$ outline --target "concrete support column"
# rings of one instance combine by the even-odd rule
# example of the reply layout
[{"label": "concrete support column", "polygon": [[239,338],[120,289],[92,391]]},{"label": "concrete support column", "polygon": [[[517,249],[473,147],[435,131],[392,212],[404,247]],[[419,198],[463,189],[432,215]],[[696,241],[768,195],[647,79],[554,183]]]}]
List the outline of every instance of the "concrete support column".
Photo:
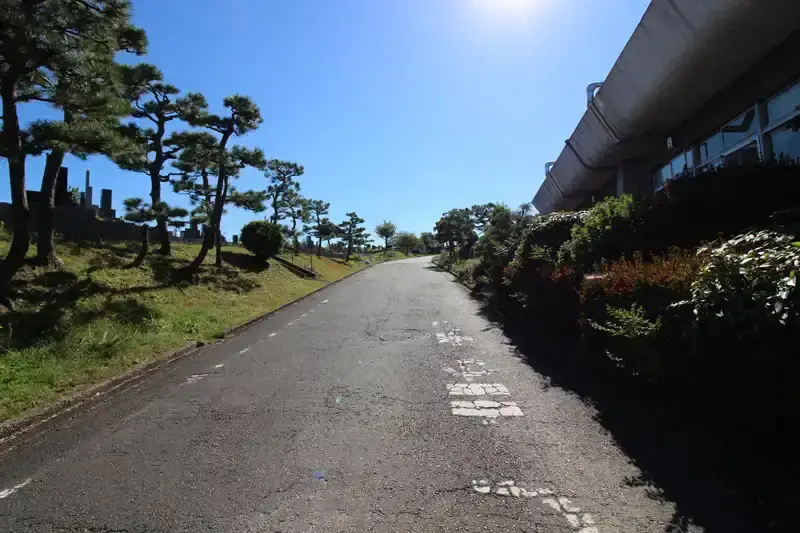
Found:
[{"label": "concrete support column", "polygon": [[653,189],[652,173],[648,167],[642,159],[632,159],[623,161],[617,168],[616,183],[617,197],[627,193],[637,197],[644,197],[653,195]]}]

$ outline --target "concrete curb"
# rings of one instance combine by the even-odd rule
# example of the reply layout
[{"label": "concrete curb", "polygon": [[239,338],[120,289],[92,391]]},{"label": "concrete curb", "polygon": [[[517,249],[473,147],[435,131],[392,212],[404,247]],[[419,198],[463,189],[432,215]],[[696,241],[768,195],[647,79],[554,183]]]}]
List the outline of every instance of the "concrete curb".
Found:
[{"label": "concrete curb", "polygon": [[[32,436],[41,432],[70,416],[79,414],[97,403],[114,391],[143,380],[160,369],[197,352],[200,348],[209,345],[203,342],[190,342],[183,347],[168,353],[153,360],[135,367],[119,375],[79,391],[52,404],[33,409],[19,417],[0,423],[0,453],[13,449],[16,442],[28,436]],[[219,342],[234,335],[275,314],[303,301],[336,284],[375,266],[374,263],[366,267],[320,287],[305,295],[284,304],[273,310],[258,316],[239,325],[223,330],[219,337]]]}]

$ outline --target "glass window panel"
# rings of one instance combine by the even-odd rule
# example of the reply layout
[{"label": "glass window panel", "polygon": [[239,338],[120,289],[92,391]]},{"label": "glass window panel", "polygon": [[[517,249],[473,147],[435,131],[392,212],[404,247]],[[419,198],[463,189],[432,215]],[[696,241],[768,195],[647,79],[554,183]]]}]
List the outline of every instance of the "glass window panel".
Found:
[{"label": "glass window panel", "polygon": [[755,164],[759,162],[759,154],[757,142],[753,142],[724,157],[723,159],[726,166],[737,166]]},{"label": "glass window panel", "polygon": [[728,148],[758,132],[758,122],[757,124],[755,109],[751,109],[736,119],[732,121],[722,128],[724,147]]},{"label": "glass window panel", "polygon": [[721,153],[724,148],[722,136],[722,132],[710,137],[703,142],[700,147],[701,157],[704,161],[715,157]]},{"label": "glass window panel", "polygon": [[661,189],[668,180],[672,178],[671,172],[671,168],[669,164],[660,169],[655,176],[655,190]]},{"label": "glass window panel", "polygon": [[687,153],[682,153],[672,160],[671,163],[672,175],[677,176],[686,172],[687,172],[689,165],[687,158]]},{"label": "glass window panel", "polygon": [[694,167],[694,156],[693,151],[694,150],[690,149],[686,152],[686,156],[687,166],[691,171]]},{"label": "glass window panel", "polygon": [[796,161],[800,159],[800,132],[792,128],[790,124],[772,132],[771,137],[774,155],[777,160],[791,159]]},{"label": "glass window panel", "polygon": [[767,102],[767,111],[769,123],[773,124],[779,121],[783,118],[799,110],[800,106],[800,83],[798,83],[779,94]]}]

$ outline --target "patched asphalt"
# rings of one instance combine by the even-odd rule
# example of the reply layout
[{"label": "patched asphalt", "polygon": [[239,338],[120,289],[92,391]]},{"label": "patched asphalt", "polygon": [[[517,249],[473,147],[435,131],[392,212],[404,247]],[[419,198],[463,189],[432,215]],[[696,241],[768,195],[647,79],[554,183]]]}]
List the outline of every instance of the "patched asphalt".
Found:
[{"label": "patched asphalt", "polygon": [[[654,496],[652,488],[629,482],[640,474],[595,419],[593,410],[577,397],[552,386],[518,357],[501,331],[480,315],[478,303],[450,275],[434,270],[426,258],[377,265],[260,322],[225,342],[210,346],[0,456],[0,492],[30,481],[0,499],[0,531],[39,532],[456,532],[666,532],[675,511],[674,504]],[[481,392],[509,391],[507,395],[453,396],[465,383],[492,384]],[[457,412],[476,416],[454,416],[451,401],[470,402],[471,410]],[[514,402],[523,416],[502,416],[503,402]],[[494,416],[472,412],[481,409],[495,410]]]}]

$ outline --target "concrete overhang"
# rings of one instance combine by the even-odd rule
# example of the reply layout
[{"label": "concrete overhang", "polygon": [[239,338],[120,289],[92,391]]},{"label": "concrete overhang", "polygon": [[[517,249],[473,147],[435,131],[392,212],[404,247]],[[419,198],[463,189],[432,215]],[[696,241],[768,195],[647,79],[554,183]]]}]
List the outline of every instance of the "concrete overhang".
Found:
[{"label": "concrete overhang", "polygon": [[607,77],[536,194],[533,203],[540,213],[574,209],[594,191],[605,184],[621,161],[645,154],[655,146],[664,143],[671,130],[693,115],[715,94],[730,85],[800,26],[800,0],[653,0]]}]

